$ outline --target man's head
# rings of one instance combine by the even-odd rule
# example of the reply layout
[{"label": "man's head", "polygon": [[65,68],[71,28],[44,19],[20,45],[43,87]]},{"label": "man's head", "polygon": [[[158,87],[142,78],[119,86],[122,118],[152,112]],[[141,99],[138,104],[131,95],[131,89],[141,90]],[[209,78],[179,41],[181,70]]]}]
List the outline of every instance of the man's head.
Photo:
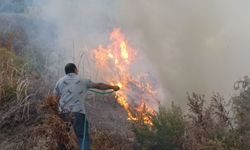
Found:
[{"label": "man's head", "polygon": [[78,71],[78,70],[75,64],[71,63],[67,63],[69,64],[66,64],[65,69],[65,74],[74,73],[76,73],[77,75]]}]

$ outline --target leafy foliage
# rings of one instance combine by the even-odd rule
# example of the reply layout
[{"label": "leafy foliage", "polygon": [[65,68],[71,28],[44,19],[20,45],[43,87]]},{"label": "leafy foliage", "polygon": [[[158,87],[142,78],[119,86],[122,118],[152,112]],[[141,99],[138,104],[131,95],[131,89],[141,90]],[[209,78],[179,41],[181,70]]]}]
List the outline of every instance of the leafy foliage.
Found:
[{"label": "leafy foliage", "polygon": [[157,149],[162,150],[166,149],[166,150],[170,149],[174,150],[175,149],[181,149],[184,138],[184,117],[183,117],[181,109],[173,104],[169,110],[163,107],[159,107],[159,112],[154,116],[152,117],[152,121],[153,125],[151,126],[146,125],[142,122],[140,121],[134,124],[134,130],[137,142],[136,149]]}]

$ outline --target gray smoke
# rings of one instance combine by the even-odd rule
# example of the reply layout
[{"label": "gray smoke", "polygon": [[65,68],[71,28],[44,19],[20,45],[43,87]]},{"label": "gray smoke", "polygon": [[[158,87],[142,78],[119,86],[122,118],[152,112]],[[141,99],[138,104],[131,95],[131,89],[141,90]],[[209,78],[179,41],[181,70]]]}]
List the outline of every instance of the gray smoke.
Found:
[{"label": "gray smoke", "polygon": [[[250,2],[246,0],[212,0],[208,1],[194,0],[185,1],[179,0],[128,0],[124,1],[120,0],[74,0],[70,1],[66,0],[46,0],[42,1],[34,0],[28,0],[24,3],[29,4],[26,13],[34,19],[40,38],[34,38],[35,34],[30,34],[30,38],[41,44],[46,43],[52,49],[56,49],[65,59],[60,63],[71,61],[77,61],[82,52],[95,48],[100,43],[107,43],[108,35],[114,27],[119,27],[125,32],[128,37],[130,43],[136,48],[145,53],[149,61],[154,65],[149,69],[158,74],[166,95],[166,102],[172,100],[180,104],[186,103],[186,92],[190,92],[194,91],[207,94],[211,94],[211,92],[220,92],[227,97],[233,93],[232,89],[234,81],[245,75],[250,74],[249,63],[250,49],[250,8],[249,10]],[[0,11],[8,7],[14,10],[14,5],[9,4],[4,7],[0,7]],[[15,11],[24,11],[19,8]],[[42,21],[43,25],[39,25]]]},{"label": "gray smoke", "polygon": [[119,20],[124,28],[135,34],[141,36],[136,41],[140,44],[157,70],[164,87],[167,92],[168,90],[171,98],[179,103],[185,102],[186,92],[190,92],[194,91],[206,94],[210,94],[213,92],[220,92],[227,97],[233,93],[233,83],[244,75],[250,74],[249,63],[250,65],[250,46],[249,42],[250,38],[250,9],[249,11],[250,2],[245,0],[233,1],[235,0],[212,0],[208,1],[192,0],[187,1],[175,0],[162,0],[146,1],[140,0],[136,1],[128,0],[122,3]]}]

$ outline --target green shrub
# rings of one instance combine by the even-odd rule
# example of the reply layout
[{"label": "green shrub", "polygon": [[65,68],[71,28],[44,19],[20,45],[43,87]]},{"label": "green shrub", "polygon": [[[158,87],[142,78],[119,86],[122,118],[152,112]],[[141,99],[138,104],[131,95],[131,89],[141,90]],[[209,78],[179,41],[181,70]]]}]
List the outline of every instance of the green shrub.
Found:
[{"label": "green shrub", "polygon": [[167,109],[163,107],[159,107],[159,112],[154,116],[152,116],[152,120],[153,126],[142,124],[138,122],[134,124],[134,130],[137,144],[136,145],[136,149],[144,149],[149,150],[147,149],[164,150],[169,150],[169,149],[173,150],[182,149],[182,143],[183,145],[185,127],[184,124],[184,120],[181,109],[173,104],[172,104],[171,108]]}]

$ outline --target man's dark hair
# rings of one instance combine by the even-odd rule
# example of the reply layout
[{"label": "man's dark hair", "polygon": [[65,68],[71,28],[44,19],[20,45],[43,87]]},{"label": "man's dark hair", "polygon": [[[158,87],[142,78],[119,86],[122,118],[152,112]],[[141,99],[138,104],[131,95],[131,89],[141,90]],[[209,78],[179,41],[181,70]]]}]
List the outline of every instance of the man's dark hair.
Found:
[{"label": "man's dark hair", "polygon": [[76,65],[72,63],[68,63],[67,65],[66,63],[65,70],[65,74],[74,73],[76,73],[77,69]]}]

